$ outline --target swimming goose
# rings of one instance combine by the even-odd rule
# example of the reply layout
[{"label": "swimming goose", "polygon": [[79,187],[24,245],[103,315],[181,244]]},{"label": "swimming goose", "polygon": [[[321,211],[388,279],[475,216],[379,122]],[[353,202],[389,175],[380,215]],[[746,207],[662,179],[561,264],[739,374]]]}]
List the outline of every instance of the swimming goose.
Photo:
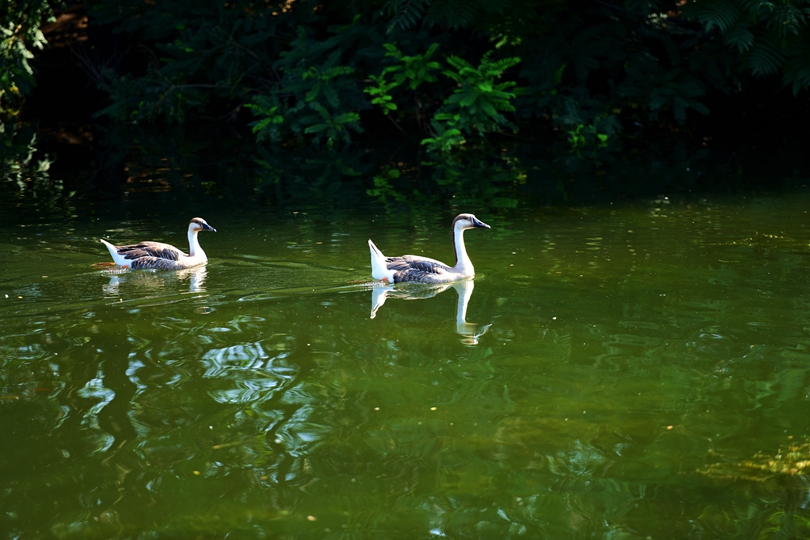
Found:
[{"label": "swimming goose", "polygon": [[473,276],[474,268],[465,248],[463,234],[466,229],[477,228],[483,228],[490,229],[490,226],[480,221],[472,214],[460,214],[453,220],[453,241],[456,258],[456,264],[452,267],[434,259],[419,256],[407,255],[400,257],[386,257],[369,238],[368,242],[371,254],[372,275],[374,279],[386,281],[390,283],[408,282],[427,283],[446,283]]},{"label": "swimming goose", "polygon": [[193,218],[190,222],[188,229],[189,254],[187,255],[177,248],[168,244],[148,241],[132,245],[116,246],[103,239],[99,240],[106,245],[116,265],[137,269],[180,270],[207,263],[207,256],[200,246],[197,235],[201,231],[217,232],[203,218]]}]

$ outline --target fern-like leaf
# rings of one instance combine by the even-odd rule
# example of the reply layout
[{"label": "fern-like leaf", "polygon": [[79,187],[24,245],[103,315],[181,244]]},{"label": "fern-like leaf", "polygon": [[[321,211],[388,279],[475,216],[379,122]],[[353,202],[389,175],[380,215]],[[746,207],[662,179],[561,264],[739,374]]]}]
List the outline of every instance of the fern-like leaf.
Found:
[{"label": "fern-like leaf", "polygon": [[396,29],[406,30],[416,25],[418,21],[422,19],[425,9],[426,0],[388,0],[384,6],[383,11],[389,13],[392,17],[388,25],[387,32],[389,33]]},{"label": "fern-like leaf", "polygon": [[783,84],[791,86],[795,96],[802,90],[810,88],[810,53],[806,50],[800,53],[795,55],[788,59],[785,65],[783,79]]},{"label": "fern-like leaf", "polygon": [[806,24],[805,16],[798,7],[788,3],[782,4],[774,4],[771,15],[766,19],[768,29],[783,36],[791,35],[798,35],[802,27]]},{"label": "fern-like leaf", "polygon": [[459,1],[449,1],[433,2],[430,6],[428,12],[430,19],[441,25],[454,29],[464,28],[470,26],[476,17],[478,5],[474,0],[461,0]]},{"label": "fern-like leaf", "polygon": [[748,51],[754,44],[754,36],[747,26],[742,25],[738,25],[723,36],[727,45],[734,47],[741,53]]},{"label": "fern-like leaf", "polygon": [[695,8],[699,10],[699,19],[706,27],[707,31],[711,31],[716,26],[721,32],[725,32],[733,26],[742,15],[741,11],[736,0],[706,0],[708,1],[696,4]]},{"label": "fern-like leaf", "polygon": [[750,52],[747,62],[748,66],[754,75],[770,75],[776,73],[779,68],[784,64],[785,59],[785,55],[776,45],[769,41],[764,39],[757,42]]}]

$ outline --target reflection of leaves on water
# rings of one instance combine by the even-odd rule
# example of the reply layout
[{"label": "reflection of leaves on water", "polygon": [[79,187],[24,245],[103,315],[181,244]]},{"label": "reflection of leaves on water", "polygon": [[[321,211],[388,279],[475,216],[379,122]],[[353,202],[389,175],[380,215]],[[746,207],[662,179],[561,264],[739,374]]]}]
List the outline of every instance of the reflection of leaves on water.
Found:
[{"label": "reflection of leaves on water", "polygon": [[208,351],[202,359],[205,370],[204,376],[208,378],[235,379],[238,383],[238,388],[220,389],[209,392],[218,403],[248,403],[269,399],[276,390],[293,381],[298,372],[298,367],[287,364],[285,359],[289,353],[282,352],[271,358],[264,350],[262,344],[257,342],[232,346]]},{"label": "reflection of leaves on water", "polygon": [[[289,455],[297,457],[306,455],[325,442],[332,428],[317,421],[317,392],[313,393],[311,389],[303,389],[297,379],[301,367],[289,362],[289,351],[275,351],[273,356],[267,353],[261,342],[254,342],[210,350],[203,357],[204,377],[226,381],[228,386],[210,390],[209,394],[217,403],[250,405],[250,415],[263,418],[266,423],[263,431],[270,430],[275,432],[274,443],[282,446]],[[290,405],[296,406],[294,412],[283,413],[281,409],[289,410]]]},{"label": "reflection of leaves on water", "polygon": [[722,454],[714,454],[723,460],[712,464],[696,472],[712,477],[736,480],[745,480],[763,482],[778,476],[806,476],[810,470],[810,442],[803,443],[792,443],[785,448],[781,448],[773,455],[757,451],[751,458],[734,461],[727,460]]},{"label": "reflection of leaves on water", "polygon": [[596,474],[599,469],[610,466],[610,462],[598,449],[590,445],[583,444],[580,440],[574,442],[573,447],[559,452],[555,456],[548,455],[549,470],[556,475],[565,476],[584,477],[589,478],[600,475]]},{"label": "reflection of leaves on water", "polygon": [[[318,411],[315,407],[309,405],[298,408],[291,418],[287,420],[277,433],[277,441],[283,444],[287,453],[294,457],[301,458],[311,454],[318,447],[326,443],[329,434],[333,431],[332,427],[315,421]],[[296,476],[302,477],[299,472]]]},{"label": "reflection of leaves on water", "polygon": [[707,510],[711,509],[711,515],[701,515],[701,521],[711,522],[725,530],[721,537],[730,537],[744,525],[752,530],[768,531],[773,538],[793,538],[808,537],[800,530],[806,528],[806,520],[799,514],[810,506],[810,481],[807,474],[810,467],[810,442],[792,442],[785,448],[781,448],[774,454],[758,452],[748,459],[728,458],[720,452],[714,455],[721,460],[696,472],[715,481],[744,482],[752,482],[739,490],[743,499],[741,504],[732,504],[730,509],[723,511],[722,507],[707,506]]},{"label": "reflection of leaves on water", "polygon": [[381,455],[386,457],[426,459],[434,455],[440,448],[438,435],[427,425],[419,425],[414,422],[403,421],[391,423],[390,429],[381,429],[369,433],[366,443]]},{"label": "reflection of leaves on water", "polygon": [[79,396],[86,399],[97,400],[96,404],[92,405],[82,419],[82,425],[93,434],[89,436],[95,439],[94,449],[93,452],[102,452],[108,450],[114,442],[115,437],[101,428],[98,417],[100,411],[114,399],[115,393],[112,389],[105,387],[103,374],[100,370],[96,377],[87,382],[84,387],[77,392]]},{"label": "reflection of leaves on water", "polygon": [[766,247],[795,248],[806,247],[806,244],[797,241],[786,236],[765,233],[761,234],[757,233],[755,236],[743,238],[744,239],[728,241],[718,245],[729,245],[751,247]]}]

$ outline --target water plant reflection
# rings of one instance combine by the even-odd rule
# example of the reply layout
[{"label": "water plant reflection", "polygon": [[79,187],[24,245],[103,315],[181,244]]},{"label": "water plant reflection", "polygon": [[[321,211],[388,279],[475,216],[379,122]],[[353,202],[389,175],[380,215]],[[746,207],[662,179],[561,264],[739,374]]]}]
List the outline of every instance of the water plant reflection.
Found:
[{"label": "water plant reflection", "polygon": [[381,286],[374,286],[371,291],[372,295],[371,301],[372,305],[370,318],[374,319],[378,311],[388,298],[394,298],[408,300],[421,300],[434,297],[449,288],[453,288],[458,296],[456,311],[456,324],[455,331],[462,337],[461,342],[466,345],[477,345],[479,337],[487,332],[492,324],[480,325],[466,321],[467,308],[474,289],[474,279],[467,279],[453,283],[437,284],[400,283],[395,285]]}]

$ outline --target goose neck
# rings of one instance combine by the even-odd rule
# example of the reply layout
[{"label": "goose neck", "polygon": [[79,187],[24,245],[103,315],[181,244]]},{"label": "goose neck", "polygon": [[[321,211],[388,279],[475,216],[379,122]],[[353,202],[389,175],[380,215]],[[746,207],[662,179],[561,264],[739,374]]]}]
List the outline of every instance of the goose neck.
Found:
[{"label": "goose neck", "polygon": [[454,227],[453,236],[454,249],[456,257],[456,262],[454,270],[465,275],[472,275],[474,271],[472,263],[467,253],[464,241],[464,229],[460,227]]},{"label": "goose neck", "polygon": [[193,257],[200,256],[205,259],[205,255],[199,243],[198,236],[198,230],[189,229],[188,234],[189,257]]}]

